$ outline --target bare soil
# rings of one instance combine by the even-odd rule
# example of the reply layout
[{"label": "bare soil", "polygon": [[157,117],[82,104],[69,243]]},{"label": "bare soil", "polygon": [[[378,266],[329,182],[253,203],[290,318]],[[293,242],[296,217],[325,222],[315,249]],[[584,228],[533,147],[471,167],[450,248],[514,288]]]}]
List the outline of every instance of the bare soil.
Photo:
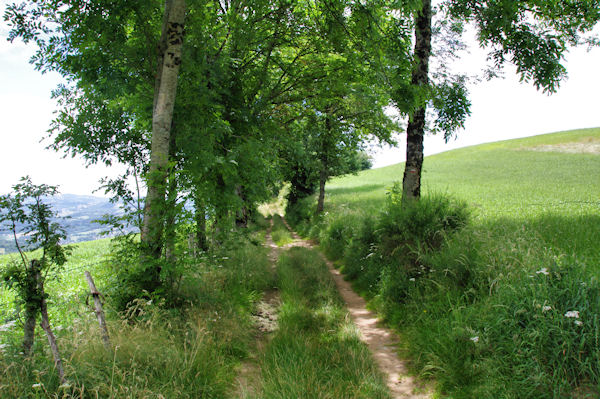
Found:
[{"label": "bare soil", "polygon": [[526,150],[529,150],[545,152],[558,152],[567,153],[590,154],[600,155],[600,140],[591,137],[582,141],[574,142],[563,143],[548,145],[543,145],[532,147],[523,148]]},{"label": "bare soil", "polygon": [[[387,383],[393,398],[412,399],[427,399],[432,397],[429,388],[418,383],[415,378],[409,375],[405,361],[401,360],[398,356],[397,350],[399,338],[393,331],[381,325],[376,315],[366,308],[366,303],[364,299],[354,292],[349,282],[344,280],[339,270],[335,269],[332,263],[324,258],[329,268],[330,272],[354,322],[360,331],[362,340],[366,343],[380,369],[387,377]],[[300,238],[283,219],[285,224],[291,232],[295,241],[287,246],[297,246],[314,247],[313,243]]]},{"label": "bare soil", "polygon": [[[252,317],[255,325],[255,351],[249,358],[240,365],[234,393],[232,397],[236,398],[259,397],[260,389],[258,383],[260,380],[260,369],[258,361],[271,335],[277,328],[278,309],[280,305],[280,296],[278,290],[274,289],[264,293],[263,297],[257,305]],[[275,269],[279,253],[279,249],[273,241],[271,237],[272,219],[271,226],[267,231],[265,244],[270,250],[269,257],[273,269]]]}]

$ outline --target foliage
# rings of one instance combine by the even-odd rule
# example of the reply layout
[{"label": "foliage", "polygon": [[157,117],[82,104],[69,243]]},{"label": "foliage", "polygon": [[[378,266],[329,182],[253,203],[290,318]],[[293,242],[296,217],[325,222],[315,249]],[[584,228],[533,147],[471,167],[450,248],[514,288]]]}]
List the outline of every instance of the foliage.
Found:
[{"label": "foliage", "polygon": [[[15,244],[19,251],[20,259],[10,261],[0,270],[0,278],[7,288],[14,290],[17,295],[18,304],[24,306],[27,316],[35,322],[35,318],[41,309],[45,293],[41,289],[45,280],[50,276],[57,278],[73,247],[61,245],[61,240],[66,238],[65,230],[57,223],[58,215],[51,208],[47,202],[47,198],[57,194],[57,187],[45,185],[35,185],[29,177],[23,177],[20,183],[13,186],[13,192],[0,197],[0,223],[3,229],[10,231],[14,238]],[[37,254],[38,259],[29,260],[25,252],[26,249],[31,251],[40,250]],[[26,336],[25,349],[28,352],[30,343]],[[19,236],[26,236],[25,243],[19,243]],[[36,327],[29,324],[28,328]]]},{"label": "foliage", "polygon": [[493,1],[477,2],[457,0],[449,0],[446,5],[450,17],[467,22],[474,22],[478,29],[478,39],[481,44],[490,49],[490,56],[496,68],[500,68],[509,61],[515,65],[522,81],[532,81],[536,88],[552,93],[556,91],[560,82],[566,75],[563,56],[569,47],[587,42],[586,34],[590,33],[600,17],[600,3],[597,1],[581,2],[548,0],[544,1],[523,1],[519,2],[503,1]]}]

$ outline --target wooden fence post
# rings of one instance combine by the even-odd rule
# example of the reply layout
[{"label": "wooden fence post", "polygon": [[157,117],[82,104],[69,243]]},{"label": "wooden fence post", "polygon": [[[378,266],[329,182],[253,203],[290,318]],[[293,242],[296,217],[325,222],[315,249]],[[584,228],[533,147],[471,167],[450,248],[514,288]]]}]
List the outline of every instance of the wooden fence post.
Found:
[{"label": "wooden fence post", "polygon": [[111,348],[109,337],[104,314],[102,307],[102,303],[100,299],[100,293],[98,292],[91,275],[89,271],[85,271],[84,273],[90,290],[94,300],[95,313],[100,326],[102,338],[104,345],[107,350],[110,350]]},{"label": "wooden fence post", "polygon": [[65,384],[64,371],[55,337],[51,329],[47,310],[46,295],[44,289],[43,281],[40,273],[40,269],[37,263],[39,261],[32,261],[32,268],[35,272],[39,292],[41,296],[40,306],[41,320],[41,327],[46,333],[53,356],[55,365],[56,366],[61,384]]}]

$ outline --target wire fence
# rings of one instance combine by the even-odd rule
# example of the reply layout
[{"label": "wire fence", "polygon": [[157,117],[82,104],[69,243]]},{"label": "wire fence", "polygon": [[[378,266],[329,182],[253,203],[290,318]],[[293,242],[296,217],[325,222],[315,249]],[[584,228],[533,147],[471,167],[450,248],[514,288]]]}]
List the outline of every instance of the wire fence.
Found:
[{"label": "wire fence", "polygon": [[[76,265],[62,269],[58,272],[63,275],[77,273],[81,272],[81,277],[83,282],[84,276],[84,271],[89,270],[93,270],[97,266],[101,265],[106,264],[106,261],[103,260],[92,263]],[[11,312],[17,310],[11,298],[10,298],[5,295],[0,295],[0,322],[1,324],[3,321],[1,317],[6,315]],[[1,285],[0,286],[0,294],[3,290],[6,292],[7,288]]]}]

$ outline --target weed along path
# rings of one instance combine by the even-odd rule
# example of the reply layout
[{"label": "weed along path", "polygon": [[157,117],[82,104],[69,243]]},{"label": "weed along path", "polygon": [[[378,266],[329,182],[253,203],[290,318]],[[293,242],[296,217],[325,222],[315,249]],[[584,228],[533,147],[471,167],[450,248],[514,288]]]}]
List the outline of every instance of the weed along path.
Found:
[{"label": "weed along path", "polygon": [[[379,325],[379,321],[376,315],[366,308],[366,303],[364,299],[354,292],[349,282],[344,280],[339,270],[335,269],[332,263],[323,256],[328,268],[353,320],[361,334],[361,338],[367,345],[380,370],[387,375],[387,385],[393,398],[412,399],[427,399],[432,397],[423,386],[418,385],[413,377],[409,375],[405,363],[397,356],[396,349],[399,339],[395,333],[389,329]],[[292,230],[285,220],[283,221],[292,234],[295,241],[292,245],[314,247],[310,242],[302,239]]]}]

